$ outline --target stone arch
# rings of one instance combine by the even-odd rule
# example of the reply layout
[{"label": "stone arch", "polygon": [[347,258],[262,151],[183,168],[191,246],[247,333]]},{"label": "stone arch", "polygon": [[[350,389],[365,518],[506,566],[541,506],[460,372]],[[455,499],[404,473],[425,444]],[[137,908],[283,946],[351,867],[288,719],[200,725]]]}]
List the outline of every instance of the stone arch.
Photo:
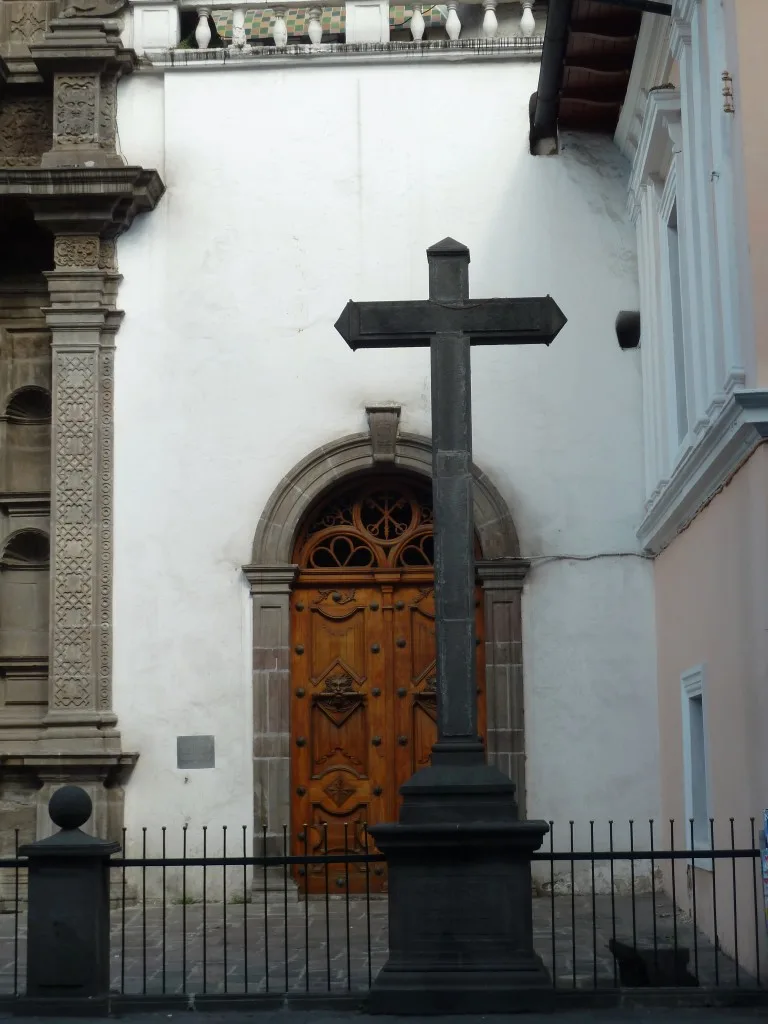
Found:
[{"label": "stone arch", "polygon": [[[256,825],[267,827],[268,842],[277,853],[282,848],[284,824],[290,820],[290,602],[299,567],[291,563],[296,539],[305,517],[321,497],[357,476],[368,476],[377,467],[431,478],[432,445],[428,438],[410,434],[396,435],[396,418],[389,452],[377,450],[375,432],[350,435],[313,450],[281,480],[266,503],[255,532],[251,564],[242,567],[251,589],[253,617],[254,813]],[[493,483],[477,466],[473,467],[475,528],[483,554],[476,567],[484,596],[489,759],[516,782],[521,815],[525,809],[525,767],[521,625],[521,589],[530,563],[520,557],[518,537],[510,511]]]},{"label": "stone arch", "polygon": [[[252,565],[265,565],[291,564],[294,542],[300,525],[308,511],[321,496],[349,478],[371,470],[378,464],[372,451],[370,434],[359,433],[315,449],[283,478],[273,492],[257,525],[252,552]],[[484,560],[519,558],[519,542],[512,517],[502,497],[488,478],[477,466],[473,466],[475,527],[480,541]],[[429,439],[416,435],[405,434],[398,437],[392,466],[425,477],[431,477],[431,443]]]}]

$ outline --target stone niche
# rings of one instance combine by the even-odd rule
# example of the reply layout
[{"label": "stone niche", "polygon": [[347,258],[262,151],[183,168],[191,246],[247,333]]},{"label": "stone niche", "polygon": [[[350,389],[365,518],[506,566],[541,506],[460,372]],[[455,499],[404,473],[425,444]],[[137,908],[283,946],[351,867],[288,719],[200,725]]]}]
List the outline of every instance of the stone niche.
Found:
[{"label": "stone niche", "polygon": [[46,389],[38,386],[26,386],[11,394],[5,409],[5,454],[4,465],[5,477],[2,490],[9,492],[46,492],[50,491],[51,395]]},{"label": "stone niche", "polygon": [[30,714],[36,708],[42,713],[47,704],[48,613],[49,597],[49,538],[41,531],[28,529],[15,532],[6,542],[0,561],[0,680],[0,708],[7,714],[13,710]]}]

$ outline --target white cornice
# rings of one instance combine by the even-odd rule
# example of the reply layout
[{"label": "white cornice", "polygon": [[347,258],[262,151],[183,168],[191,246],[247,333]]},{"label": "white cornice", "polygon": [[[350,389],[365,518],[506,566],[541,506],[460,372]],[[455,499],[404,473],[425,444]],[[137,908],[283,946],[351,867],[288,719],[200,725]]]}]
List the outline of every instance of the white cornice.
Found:
[{"label": "white cornice", "polygon": [[768,388],[735,392],[723,407],[718,417],[676,467],[672,477],[653,503],[637,533],[643,549],[653,554],[660,553],[712,498],[744,461],[768,436]]},{"label": "white cornice", "polygon": [[702,0],[672,0],[672,12],[671,16],[673,20],[677,21],[690,26],[696,7]]},{"label": "white cornice", "polygon": [[668,74],[670,18],[666,16],[647,14],[643,15],[627,90],[614,137],[619,150],[631,161],[634,157],[641,131],[648,94],[653,87],[666,83]]},{"label": "white cornice", "polygon": [[640,189],[651,176],[660,174],[665,161],[675,149],[675,137],[674,128],[681,120],[680,93],[673,89],[655,89],[648,94],[641,135],[639,139],[630,177],[628,192],[628,207],[631,212],[638,202]]},{"label": "white cornice", "polygon": [[690,25],[675,21],[672,24],[670,38],[670,49],[673,56],[676,61],[680,62],[682,58],[684,50],[692,45],[692,33]]}]

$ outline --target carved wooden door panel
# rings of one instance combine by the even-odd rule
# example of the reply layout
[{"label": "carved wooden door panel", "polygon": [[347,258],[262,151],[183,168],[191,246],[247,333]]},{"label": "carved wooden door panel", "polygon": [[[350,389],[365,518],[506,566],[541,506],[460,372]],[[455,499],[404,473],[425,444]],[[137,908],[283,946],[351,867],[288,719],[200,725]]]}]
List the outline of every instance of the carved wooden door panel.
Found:
[{"label": "carved wooden door panel", "polygon": [[[386,796],[374,781],[386,777],[389,752],[386,689],[387,643],[382,615],[378,612],[381,595],[377,586],[302,588],[294,595],[292,697],[292,764],[294,853],[300,856],[305,850],[309,855],[365,851],[364,823],[387,820]],[[328,867],[328,887],[332,894],[347,891],[346,869],[341,862]],[[307,881],[311,892],[325,892],[326,868],[321,865],[308,865]],[[364,867],[350,866],[349,891],[365,891]],[[370,875],[371,892],[382,885],[383,875]],[[300,881],[307,866],[299,866],[297,874]]]},{"label": "carved wooden door panel", "polygon": [[[393,778],[396,814],[400,805],[399,788],[414,773],[431,763],[431,749],[437,737],[436,712],[436,663],[434,586],[417,583],[400,585],[394,592],[394,719],[395,740],[394,755],[395,769]],[[486,712],[481,591],[478,587],[476,617],[477,655],[478,731],[482,737],[486,731]]]},{"label": "carved wooden door panel", "polygon": [[[292,600],[291,729],[291,837],[294,856],[363,852],[366,847],[365,825],[397,820],[400,786],[417,770],[429,763],[436,730],[432,509],[428,488],[416,482],[392,481],[379,477],[364,486],[335,495],[309,519],[296,546],[295,559],[302,570]],[[301,887],[315,893],[374,892],[386,891],[386,871],[376,864],[367,876],[364,865],[347,866],[341,861],[325,865],[296,865],[294,876]],[[485,735],[484,664],[482,642],[478,647],[479,731]],[[481,593],[478,589],[477,636],[482,641]]]}]

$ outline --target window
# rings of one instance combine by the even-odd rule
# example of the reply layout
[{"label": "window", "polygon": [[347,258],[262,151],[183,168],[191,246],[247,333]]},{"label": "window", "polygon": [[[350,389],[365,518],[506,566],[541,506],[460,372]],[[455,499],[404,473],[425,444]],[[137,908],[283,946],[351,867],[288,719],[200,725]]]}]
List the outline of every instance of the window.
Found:
[{"label": "window", "polygon": [[686,828],[686,841],[690,849],[710,849],[710,823],[711,811],[708,777],[708,751],[706,706],[704,682],[704,666],[700,665],[684,673],[681,678],[683,758],[685,794]]}]

